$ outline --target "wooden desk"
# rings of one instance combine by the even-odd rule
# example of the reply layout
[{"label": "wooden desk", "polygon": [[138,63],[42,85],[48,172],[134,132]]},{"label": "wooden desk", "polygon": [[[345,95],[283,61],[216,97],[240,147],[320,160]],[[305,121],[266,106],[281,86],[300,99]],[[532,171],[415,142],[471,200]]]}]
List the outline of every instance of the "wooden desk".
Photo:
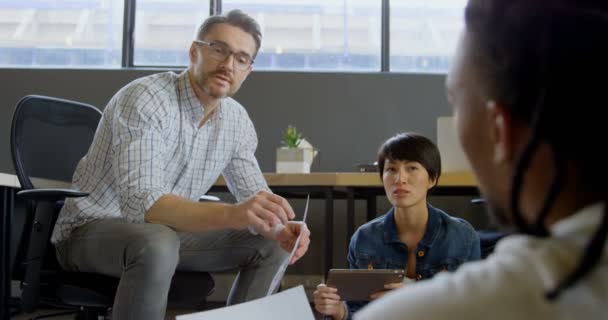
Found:
[{"label": "wooden desk", "polygon": [[[315,172],[308,174],[263,173],[269,187],[279,186],[321,186],[344,187],[383,187],[382,182],[377,172]],[[469,172],[448,172],[442,174],[437,188],[460,187],[477,187],[477,182],[474,176]],[[226,186],[224,179],[220,176],[215,186]]]},{"label": "wooden desk", "polygon": [[[303,195],[310,194],[312,198],[325,199],[325,250],[324,273],[333,267],[333,237],[334,199],[347,199],[347,231],[346,235],[348,244],[354,231],[355,199],[362,199],[366,201],[368,222],[377,215],[377,196],[385,194],[382,182],[378,172],[315,172],[308,174],[293,174],[263,173],[270,188],[276,193],[286,197],[302,198]],[[438,185],[433,191],[433,195],[478,195],[477,182],[474,176],[469,172],[449,172],[442,174]],[[225,180],[221,176],[212,189],[213,191],[227,192]]]}]

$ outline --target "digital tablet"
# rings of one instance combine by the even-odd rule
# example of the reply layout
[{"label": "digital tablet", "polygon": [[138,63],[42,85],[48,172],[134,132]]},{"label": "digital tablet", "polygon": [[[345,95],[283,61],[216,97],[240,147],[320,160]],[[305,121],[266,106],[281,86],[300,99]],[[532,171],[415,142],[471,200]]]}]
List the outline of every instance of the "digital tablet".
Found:
[{"label": "digital tablet", "polygon": [[401,269],[330,269],[326,285],[338,289],[338,294],[342,300],[351,301],[369,301],[372,294],[383,290],[385,284],[402,282],[405,275],[405,270]]}]

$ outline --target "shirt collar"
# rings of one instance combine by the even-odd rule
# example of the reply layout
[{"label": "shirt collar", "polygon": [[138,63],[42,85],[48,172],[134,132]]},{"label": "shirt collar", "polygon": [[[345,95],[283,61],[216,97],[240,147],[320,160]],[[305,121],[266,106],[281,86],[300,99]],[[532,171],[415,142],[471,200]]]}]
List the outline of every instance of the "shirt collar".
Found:
[{"label": "shirt collar", "polygon": [[[198,126],[204,115],[204,107],[197,98],[191,83],[188,69],[186,69],[177,77],[179,96],[179,103],[184,109],[190,117],[192,123],[196,126]],[[215,113],[210,120],[217,117],[222,119],[222,107],[224,99],[222,99],[215,112]]]},{"label": "shirt collar", "polygon": [[[439,212],[429,204],[427,204],[428,212],[428,219],[425,233],[419,244],[423,246],[430,247],[432,246],[438,235],[442,223]],[[402,243],[399,236],[394,217],[394,208],[391,208],[385,216],[384,221],[385,228],[384,235],[384,239],[385,243]]]}]

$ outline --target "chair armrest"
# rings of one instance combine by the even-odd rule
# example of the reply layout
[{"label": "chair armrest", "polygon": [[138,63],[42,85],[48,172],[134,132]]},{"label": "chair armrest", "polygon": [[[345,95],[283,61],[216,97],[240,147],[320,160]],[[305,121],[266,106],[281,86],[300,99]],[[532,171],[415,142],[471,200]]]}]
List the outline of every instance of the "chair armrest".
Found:
[{"label": "chair armrest", "polygon": [[65,198],[71,198],[84,197],[89,195],[89,193],[71,189],[30,189],[17,192],[17,196],[27,200],[44,201],[57,201],[61,200]]},{"label": "chair armrest", "polygon": [[476,198],[469,201],[473,204],[483,204],[487,201],[483,198]]},{"label": "chair armrest", "polygon": [[208,201],[213,202],[219,202],[220,200],[220,198],[216,196],[208,195],[203,195],[199,197],[199,202],[204,202]]}]

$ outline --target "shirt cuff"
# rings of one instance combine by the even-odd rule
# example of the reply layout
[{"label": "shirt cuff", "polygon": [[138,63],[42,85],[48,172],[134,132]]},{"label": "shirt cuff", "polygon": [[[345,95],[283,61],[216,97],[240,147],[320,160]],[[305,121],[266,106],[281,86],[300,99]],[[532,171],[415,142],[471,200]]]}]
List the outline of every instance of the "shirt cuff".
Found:
[{"label": "shirt cuff", "polygon": [[128,202],[124,204],[124,211],[125,217],[128,222],[135,223],[145,223],[145,215],[148,210],[156,203],[159,198],[166,194],[166,192],[161,190],[144,190],[133,195],[127,199],[124,199]]}]

